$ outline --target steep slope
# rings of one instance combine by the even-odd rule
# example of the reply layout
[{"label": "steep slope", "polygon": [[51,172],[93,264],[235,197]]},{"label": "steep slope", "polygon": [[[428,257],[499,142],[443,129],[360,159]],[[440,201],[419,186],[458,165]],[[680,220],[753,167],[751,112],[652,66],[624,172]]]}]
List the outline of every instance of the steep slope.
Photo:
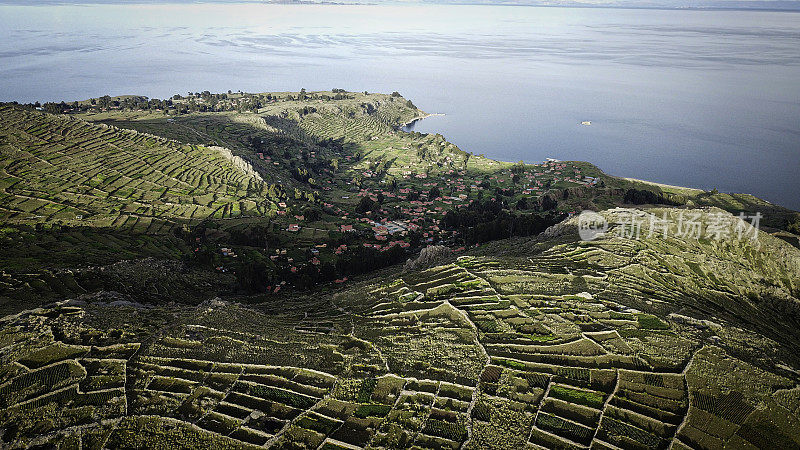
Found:
[{"label": "steep slope", "polygon": [[[598,297],[612,301],[623,299],[628,306],[662,315],[674,313],[707,318],[713,317],[732,323],[744,324],[796,350],[798,343],[792,336],[800,323],[800,285],[798,281],[800,262],[797,249],[763,232],[756,231],[750,223],[716,208],[700,210],[668,209],[653,209],[638,211],[621,208],[602,213],[609,223],[608,237],[589,242],[580,241],[576,233],[578,219],[568,220],[549,231],[555,240],[524,242],[517,245],[498,244],[485,247],[483,251],[502,255],[512,261],[519,258],[547,258],[567,252],[580,256],[577,261],[594,271],[603,274],[598,290],[589,290]],[[640,239],[619,238],[633,230],[631,219],[638,223]],[[685,232],[692,231],[691,236],[680,236],[678,227],[683,220]],[[696,230],[686,230],[690,220],[698,225]],[[665,220],[668,227],[664,238],[664,225],[657,225]]]},{"label": "steep slope", "polygon": [[[602,213],[610,225],[606,235],[590,242],[578,239],[578,218],[570,219],[537,238],[496,242],[423,271],[386,273],[344,289],[246,307],[216,300],[197,307],[152,307],[96,301],[64,303],[2,319],[3,364],[0,375],[0,419],[3,441],[16,446],[47,443],[119,446],[273,446],[277,448],[719,448],[792,448],[800,445],[799,401],[800,363],[795,355],[800,251],[769,235],[709,235],[708,223],[748,229],[737,218],[717,210],[682,210],[704,225],[700,236],[649,234],[649,216],[640,210],[618,209]],[[640,239],[626,236],[628,217],[643,219]],[[649,210],[658,217],[680,213],[674,210]]]},{"label": "steep slope", "polygon": [[242,161],[236,159],[225,150],[184,144],[149,135],[102,125],[97,125],[67,117],[51,115],[7,105],[0,107],[0,176],[2,192],[0,220],[15,223],[47,222],[60,221],[67,224],[115,227],[153,233],[166,231],[178,221],[184,222],[213,217],[226,217],[242,215],[264,215],[271,205],[263,198],[268,186]]}]

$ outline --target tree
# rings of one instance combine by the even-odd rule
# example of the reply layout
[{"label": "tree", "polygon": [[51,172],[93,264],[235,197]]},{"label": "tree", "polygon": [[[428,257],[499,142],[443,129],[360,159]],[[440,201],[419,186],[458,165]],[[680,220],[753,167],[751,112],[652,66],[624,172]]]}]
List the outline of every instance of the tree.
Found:
[{"label": "tree", "polygon": [[788,225],[787,227],[787,231],[800,235],[800,218],[799,218],[793,223]]},{"label": "tree", "polygon": [[312,207],[308,207],[303,210],[303,214],[306,220],[311,222],[315,221],[320,220],[321,216],[321,213],[319,209]]},{"label": "tree", "polygon": [[537,208],[541,211],[548,211],[553,209],[558,206],[558,202],[552,198],[553,197],[549,195],[545,195],[540,198],[539,203],[539,207]]},{"label": "tree", "polygon": [[44,110],[49,113],[52,114],[59,114],[64,111],[60,104],[49,102],[44,104]]},{"label": "tree", "polygon": [[98,102],[98,106],[102,108],[107,108],[111,106],[111,102],[112,100],[110,96],[109,95],[105,95],[105,96],[99,98]]},{"label": "tree", "polygon": [[370,196],[366,196],[362,197],[355,209],[355,213],[363,214],[368,211],[372,211],[378,208],[379,206],[376,202],[372,200]]},{"label": "tree", "polygon": [[441,193],[438,187],[434,186],[430,191],[428,195],[428,200],[431,201],[435,199],[436,198],[441,197]]}]

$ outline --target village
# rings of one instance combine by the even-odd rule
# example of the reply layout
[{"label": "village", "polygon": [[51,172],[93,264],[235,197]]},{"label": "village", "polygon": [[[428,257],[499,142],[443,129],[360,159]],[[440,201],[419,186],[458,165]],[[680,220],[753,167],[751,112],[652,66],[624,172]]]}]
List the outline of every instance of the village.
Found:
[{"label": "village", "polygon": [[[488,241],[535,232],[549,220],[558,220],[580,210],[574,203],[555,198],[566,190],[596,187],[602,173],[589,163],[551,159],[537,164],[503,162],[463,151],[440,135],[403,131],[398,125],[426,115],[398,94],[345,93],[336,89],[326,92],[245,94],[233,91],[226,94],[194,93],[161,101],[130,97],[104,98],[80,103],[74,113],[116,127],[135,129],[148,138],[162,137],[204,145],[222,156],[250,180],[237,182],[234,189],[249,196],[247,201],[232,201],[206,196],[186,198],[192,206],[177,205],[172,193],[164,193],[163,203],[192,218],[188,237],[196,261],[223,274],[234,275],[244,290],[274,293],[293,287],[307,288],[319,283],[343,284],[354,276],[394,264],[400,264],[428,245],[445,245],[456,254]],[[197,222],[194,216],[202,205],[208,217]],[[177,113],[158,116],[165,105]],[[81,213],[75,220],[86,221]],[[199,181],[210,185],[211,178]]]},{"label": "village", "polygon": [[[518,164],[480,175],[452,168],[432,174],[398,169],[395,176],[374,172],[347,156],[343,164],[352,168],[335,174],[326,169],[316,181],[321,187],[321,205],[325,217],[305,217],[300,203],[278,202],[272,226],[272,231],[281,237],[281,245],[267,250],[279,276],[266,282],[265,291],[275,293],[295,284],[302,274],[319,275],[329,267],[337,267],[337,263],[360,248],[367,249],[379,259],[388,252],[399,249],[405,254],[432,245],[447,245],[456,253],[464,251],[469,244],[460,239],[459,231],[444,228],[442,221],[447,212],[469,207],[473,202],[497,199],[500,192],[512,206],[522,199],[532,202],[550,190],[574,187],[593,187],[598,178],[584,175],[579,163],[549,160],[539,164]],[[238,256],[230,247],[220,247],[217,271],[226,271]],[[282,164],[259,152],[258,158],[269,164]],[[340,284],[348,281],[348,276],[338,276],[331,281]],[[358,186],[351,182],[353,173],[357,173],[361,181]],[[565,215],[575,212],[564,210]]]}]

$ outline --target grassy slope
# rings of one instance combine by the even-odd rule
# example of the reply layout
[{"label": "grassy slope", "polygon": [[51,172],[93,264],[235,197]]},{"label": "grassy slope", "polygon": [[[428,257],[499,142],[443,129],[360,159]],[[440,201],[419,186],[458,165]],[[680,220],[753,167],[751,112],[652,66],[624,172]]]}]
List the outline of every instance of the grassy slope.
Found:
[{"label": "grassy slope", "polygon": [[[512,164],[465,153],[439,135],[395,132],[396,126],[424,113],[408,106],[404,99],[380,94],[351,93],[343,100],[281,100],[264,104],[257,114],[236,112],[198,113],[175,117],[147,111],[111,111],[79,115],[100,125],[8,106],[3,107],[2,153],[3,221],[16,226],[3,228],[4,249],[0,255],[6,274],[0,298],[9,312],[31,305],[14,300],[66,298],[85,292],[75,280],[51,281],[62,276],[37,272],[43,269],[58,271],[151,257],[161,260],[177,260],[192,252],[185,242],[168,232],[177,225],[192,224],[208,218],[220,219],[220,229],[238,232],[266,224],[275,236],[275,246],[299,249],[289,257],[303,258],[308,248],[335,235],[340,225],[354,223],[328,214],[296,234],[283,231],[305,207],[301,204],[282,217],[274,218],[274,206],[263,196],[266,183],[322,193],[323,200],[351,213],[364,191],[355,195],[355,180],[381,163],[387,169],[380,179],[366,179],[362,187],[373,193],[386,188],[379,181],[398,180],[401,187],[425,193],[436,183],[446,195],[467,194],[469,199],[486,197],[468,186],[484,179],[493,186],[518,191],[508,204],[530,195],[518,194],[520,186],[510,183]],[[621,205],[624,192],[633,188],[682,195],[691,206],[717,206],[732,212],[763,212],[762,224],[784,230],[797,219],[797,214],[749,196],[707,193],[609,177],[589,163],[569,162],[569,167],[602,180],[603,187],[586,188],[560,181],[551,186],[550,194],[559,201],[558,210],[603,209]],[[313,167],[314,160],[339,159],[341,168],[334,173],[315,173],[316,185],[301,182],[289,175],[294,168]],[[262,183],[230,164],[212,145],[222,145],[246,161],[267,182]],[[399,199],[388,202],[386,210],[414,207]],[[341,139],[341,149],[319,145],[327,139]],[[51,227],[52,222],[89,227],[65,230]],[[428,176],[421,180],[406,176],[409,172]],[[534,180],[545,181],[552,174],[545,173]],[[528,165],[527,174],[543,169]],[[288,93],[271,93],[272,97],[285,97]],[[445,210],[454,205],[436,203]],[[218,240],[220,246],[232,245],[224,240]],[[241,248],[247,253],[259,248]],[[789,242],[797,237],[786,233]],[[134,133],[116,126],[140,131]]]},{"label": "grassy slope", "polygon": [[[76,383],[78,390],[57,395],[33,388],[15,397],[0,385],[0,398],[13,407],[0,411],[18,444],[55,442],[79,436],[85,445],[101,433],[101,442],[118,443],[142,439],[174,445],[233,445],[260,444],[319,446],[325,439],[378,447],[438,446],[476,448],[519,448],[528,443],[548,447],[607,442],[621,447],[761,447],[767,435],[784,447],[800,445],[800,421],[790,412],[798,409],[796,341],[772,334],[761,320],[771,320],[775,330],[796,328],[800,251],[766,234],[744,246],[730,238],[719,242],[687,238],[630,240],[619,237],[619,224],[604,238],[587,244],[579,241],[570,222],[548,239],[520,239],[488,245],[471,254],[426,270],[367,280],[345,289],[248,307],[214,301],[197,308],[180,307],[137,309],[99,304],[39,311],[50,317],[37,335],[24,333],[38,315],[5,319],[3,339],[9,359],[33,368],[64,360],[86,368],[46,376],[42,368],[34,371],[46,385]],[[0,382],[20,384],[34,376],[10,362],[0,369]],[[757,307],[764,316],[754,316],[747,299],[750,292],[773,297]],[[118,417],[124,420],[57,433],[77,423]],[[122,359],[128,362],[124,388],[113,374]],[[622,212],[605,213],[612,224],[619,223]],[[129,345],[100,352],[88,346]],[[96,389],[109,389],[99,404]],[[12,405],[33,399],[27,408]],[[100,372],[98,358],[108,366]]]},{"label": "grassy slope", "polygon": [[181,220],[186,221],[245,210],[248,214],[264,214],[265,206],[259,194],[264,184],[237,168],[216,150],[172,141],[103,125],[94,125],[70,118],[54,116],[4,105],[1,112],[0,147],[2,154],[2,220],[11,223],[61,222],[74,225],[109,226],[157,233],[169,228],[165,223]]},{"label": "grassy slope", "polygon": [[[228,286],[230,280],[210,274],[193,273],[196,283],[189,278],[178,281],[179,264],[168,262],[154,273],[149,270],[162,264],[151,261],[177,261],[192,250],[171,232],[175,227],[198,222],[208,217],[261,216],[269,214],[271,203],[262,196],[265,184],[235,166],[217,150],[201,146],[183,144],[153,136],[5,105],[0,111],[0,153],[2,157],[0,164],[0,220],[6,224],[0,229],[2,277],[0,285],[0,312],[9,313],[32,307],[57,298],[70,298],[100,289],[136,292],[131,286],[138,284],[142,295],[158,284],[197,288],[197,292],[186,295],[179,290],[161,289],[169,300],[193,299],[204,287]],[[150,279],[134,277],[125,280],[96,268],[122,260],[140,260],[140,273],[149,273]]]},{"label": "grassy slope", "polygon": [[607,182],[608,186],[623,189],[640,189],[651,190],[655,192],[676,195],[685,198],[687,207],[716,207],[737,215],[741,212],[750,215],[758,212],[762,214],[761,224],[771,232],[778,230],[786,231],[788,230],[796,235],[800,230],[800,213],[771,203],[749,194],[731,193],[722,193],[691,188],[666,185],[628,178],[619,178],[613,177]]},{"label": "grassy slope", "polygon": [[[756,243],[672,238],[632,241],[618,237],[622,212],[607,212],[613,235],[590,243],[579,242],[568,222],[550,239],[519,238],[485,245],[463,258],[422,271],[402,274],[390,270],[337,291],[327,286],[308,296],[290,296],[251,307],[210,301],[197,308],[177,305],[141,308],[108,305],[118,297],[108,293],[73,306],[49,306],[30,314],[3,318],[0,340],[6,359],[0,369],[0,423],[11,424],[3,439],[19,444],[150,445],[235,447],[256,444],[320,446],[325,440],[388,447],[518,448],[527,445],[575,448],[596,439],[621,447],[760,447],[769,439],[785,447],[800,445],[797,342],[800,255],[797,250],[762,232]],[[10,126],[0,145],[15,160],[6,171],[22,167],[3,203],[19,209],[19,188],[56,203],[75,198],[93,221],[116,214],[113,181],[99,180],[100,167],[56,172],[43,161],[73,150],[91,158],[111,146],[174,158],[174,149],[198,152],[203,174],[226,166],[218,186],[226,190],[225,202],[250,200],[251,190],[241,189],[243,175],[202,145],[221,144],[253,162],[262,177],[307,189],[287,176],[288,158],[277,165],[257,161],[254,137],[286,152],[330,151],[315,145],[320,139],[345,137],[345,154],[362,153],[333,177],[332,198],[347,192],[350,177],[390,159],[389,175],[399,177],[407,170],[438,175],[463,170],[466,177],[509,177],[511,165],[465,154],[438,136],[396,133],[392,126],[418,113],[383,96],[358,94],[358,98],[325,105],[319,112],[299,115],[315,102],[285,102],[268,106],[258,113],[195,114],[168,122],[166,116],[122,117],[120,112],[93,117],[195,144],[194,148],[155,138],[33,112],[3,111]],[[2,280],[26,293],[25,302],[54,289],[70,297],[96,289],[138,294],[161,305],[190,291],[213,291],[227,280],[164,263],[187,251],[183,242],[156,232],[122,235],[96,228],[48,232],[46,240],[35,229],[5,228],[3,239],[26,244],[4,253],[2,260],[21,271],[35,269],[48,254],[57,254],[63,268],[95,262],[112,263],[114,251],[138,261],[107,265],[101,278],[90,272],[61,271]],[[606,177],[588,163],[576,163],[587,176],[602,176],[605,186],[594,191],[566,184],[552,186],[562,209],[621,205],[620,194],[632,188],[686,195],[690,205],[718,205],[734,211],[758,206],[775,212],[775,207],[750,197],[695,192]],[[169,227],[187,218],[167,204],[150,207]],[[132,160],[122,167],[159,179],[170,169],[145,172]],[[145,185],[137,191],[143,200],[162,199],[164,194]],[[189,183],[195,191],[173,194],[184,201],[211,187]],[[35,184],[47,178],[70,189],[48,191]],[[59,145],[37,146],[37,134]],[[71,209],[43,220],[64,220]],[[7,217],[30,223],[20,211]],[[365,114],[369,101],[381,114]],[[32,155],[22,158],[17,147],[24,146]],[[254,219],[232,218],[235,227]]]},{"label": "grassy slope", "polygon": [[[469,155],[440,136],[399,133],[392,132],[396,126],[422,116],[424,112],[407,107],[404,99],[380,94],[349,93],[355,98],[323,101],[314,99],[282,101],[266,104],[256,113],[197,113],[167,121],[168,116],[145,112],[106,112],[81,115],[87,120],[113,123],[123,127],[145,131],[186,142],[199,144],[210,143],[230,148],[250,161],[271,178],[292,185],[297,185],[286,173],[285,167],[259,163],[250,142],[254,138],[274,138],[275,133],[308,145],[326,139],[342,139],[350,144],[347,151],[359,151],[365,158],[348,168],[347,174],[352,174],[370,167],[376,161],[390,161],[388,174],[397,177],[408,171],[434,174],[450,169],[465,170],[468,177],[480,177],[509,169],[513,163],[490,160],[481,155]],[[746,194],[711,193],[696,189],[663,185],[640,180],[610,177],[589,163],[571,162],[582,169],[585,176],[601,177],[608,188],[626,190],[632,188],[682,196],[688,201],[688,206],[715,206],[735,214],[743,211],[748,213],[761,212],[764,216],[762,224],[775,230],[786,230],[800,222],[800,214]],[[605,208],[622,204],[619,194],[613,193],[595,200],[593,204],[573,200],[573,207]],[[278,146],[291,151],[297,151],[290,142],[283,142]],[[309,94],[333,96],[333,92],[314,92]],[[316,108],[316,112],[303,115],[303,109]],[[292,93],[268,93],[279,98]],[[369,103],[376,113],[370,114],[365,107]],[[315,148],[324,157],[326,150]]]}]

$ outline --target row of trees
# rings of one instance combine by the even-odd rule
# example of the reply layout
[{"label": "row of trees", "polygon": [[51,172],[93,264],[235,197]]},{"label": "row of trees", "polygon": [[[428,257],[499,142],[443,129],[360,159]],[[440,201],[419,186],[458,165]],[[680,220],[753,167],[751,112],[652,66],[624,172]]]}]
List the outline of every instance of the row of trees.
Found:
[{"label": "row of trees", "polygon": [[523,213],[519,211],[511,211],[503,201],[494,199],[484,201],[474,201],[470,205],[446,212],[442,220],[442,227],[447,230],[457,231],[464,243],[471,244],[486,242],[518,236],[526,236],[538,234],[550,226],[563,220],[564,216],[555,212]]},{"label": "row of trees", "polygon": [[[257,112],[264,104],[284,100],[305,99],[318,98],[327,100],[349,98],[341,93],[333,97],[325,95],[306,95],[303,89],[297,96],[289,95],[285,97],[274,96],[270,94],[249,94],[240,92],[236,94],[229,90],[227,94],[223,93],[213,94],[209,91],[197,92],[188,92],[186,96],[176,94],[168,99],[149,98],[142,96],[134,96],[112,97],[108,95],[91,99],[87,102],[47,102],[43,104],[39,102],[22,105],[32,108],[41,108],[50,113],[59,114],[69,112],[84,112],[95,108],[104,109],[139,110],[155,110],[171,112],[178,114],[186,114],[195,112],[250,111]],[[313,107],[303,112],[307,114],[314,111]]]}]

